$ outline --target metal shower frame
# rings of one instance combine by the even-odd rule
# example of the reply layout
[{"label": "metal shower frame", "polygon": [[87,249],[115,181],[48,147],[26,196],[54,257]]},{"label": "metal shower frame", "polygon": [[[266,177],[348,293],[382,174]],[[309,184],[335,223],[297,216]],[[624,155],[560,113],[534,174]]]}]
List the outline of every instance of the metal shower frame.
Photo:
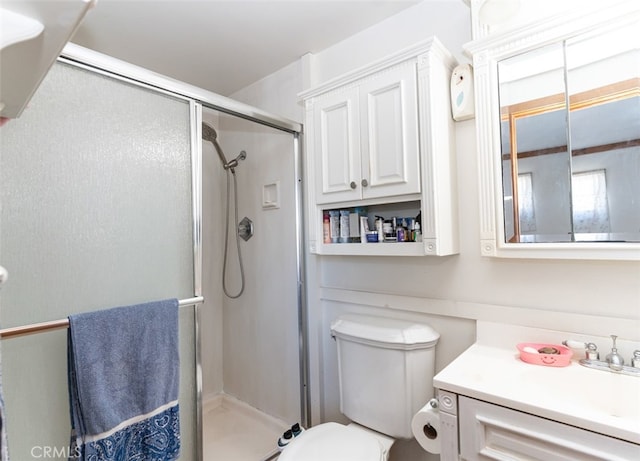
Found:
[{"label": "metal shower frame", "polygon": [[[303,187],[303,161],[301,139],[303,128],[301,124],[269,113],[248,105],[200,88],[70,43],[63,50],[59,60],[80,67],[172,96],[190,101],[192,179],[194,274],[194,297],[202,297],[202,134],[202,107],[208,108],[290,133],[293,139],[294,165],[295,179],[297,294],[299,353],[301,423],[307,428],[311,421],[310,413],[307,310],[305,277]],[[200,303],[195,303],[194,308],[195,332],[196,387],[197,459],[203,461],[202,374],[201,345]]]}]

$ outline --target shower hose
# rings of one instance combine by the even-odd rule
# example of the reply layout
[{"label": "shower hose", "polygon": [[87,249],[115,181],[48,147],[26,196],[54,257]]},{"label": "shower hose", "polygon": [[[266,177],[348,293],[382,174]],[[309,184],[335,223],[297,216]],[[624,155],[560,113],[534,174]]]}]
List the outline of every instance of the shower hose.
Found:
[{"label": "shower hose", "polygon": [[226,276],[228,249],[229,233],[229,219],[230,197],[230,171],[233,176],[234,190],[233,196],[235,213],[234,220],[237,227],[238,219],[237,181],[233,167],[226,170],[227,182],[226,218],[225,223],[225,240],[223,266],[223,290],[226,296],[232,299],[236,299],[242,295],[245,287],[245,278],[242,258],[239,237],[239,235],[236,228],[235,236],[241,279],[241,286],[239,292],[236,294],[230,294],[226,285]]}]

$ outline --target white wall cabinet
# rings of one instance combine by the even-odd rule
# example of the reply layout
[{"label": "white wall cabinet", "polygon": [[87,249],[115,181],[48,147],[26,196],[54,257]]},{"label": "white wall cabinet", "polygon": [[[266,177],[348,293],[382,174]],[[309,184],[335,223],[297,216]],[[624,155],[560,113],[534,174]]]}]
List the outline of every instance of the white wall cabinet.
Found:
[{"label": "white wall cabinet", "polygon": [[[348,255],[445,255],[458,253],[457,207],[454,132],[449,99],[449,78],[456,61],[435,37],[384,59],[344,75],[301,94],[305,104],[305,151],[307,155],[306,170],[309,213],[309,248],[312,253]],[[421,212],[423,242],[381,243],[323,243],[323,211],[368,206],[370,216],[376,215],[376,207],[393,208],[395,203],[402,209],[413,208],[413,216]]]},{"label": "white wall cabinet", "polygon": [[370,76],[355,86],[337,89],[317,97],[313,107],[313,128],[316,134],[314,149],[317,180],[316,187],[316,203],[321,204],[416,193],[420,193],[420,177],[419,168],[417,90],[415,64],[407,62],[385,73]]}]

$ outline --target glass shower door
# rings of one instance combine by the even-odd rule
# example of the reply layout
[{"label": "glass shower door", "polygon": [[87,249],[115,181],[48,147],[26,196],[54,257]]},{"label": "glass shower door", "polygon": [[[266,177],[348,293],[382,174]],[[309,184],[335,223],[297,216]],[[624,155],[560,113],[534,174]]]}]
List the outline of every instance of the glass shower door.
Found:
[{"label": "glass shower door", "polygon": [[[192,299],[195,294],[192,168],[192,110],[190,101],[60,61],[51,70],[22,117],[0,128],[0,263],[9,270],[10,280],[2,287],[0,321],[3,328],[61,319],[71,314],[167,298]],[[11,459],[22,460],[55,455],[65,460],[70,431],[67,385],[66,330],[56,330],[2,341],[3,381]],[[198,458],[195,317],[192,305],[180,309],[181,388],[180,392],[182,460],[194,460]]]}]

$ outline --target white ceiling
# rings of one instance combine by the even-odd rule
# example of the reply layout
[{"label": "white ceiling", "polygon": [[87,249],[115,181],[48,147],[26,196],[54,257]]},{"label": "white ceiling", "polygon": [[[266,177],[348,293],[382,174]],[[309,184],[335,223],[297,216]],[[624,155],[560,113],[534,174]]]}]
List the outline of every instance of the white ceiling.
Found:
[{"label": "white ceiling", "polygon": [[295,61],[307,52],[316,53],[417,3],[421,0],[222,0],[98,0],[95,8],[90,11],[71,41],[77,44],[214,92],[226,96],[250,84]]}]

